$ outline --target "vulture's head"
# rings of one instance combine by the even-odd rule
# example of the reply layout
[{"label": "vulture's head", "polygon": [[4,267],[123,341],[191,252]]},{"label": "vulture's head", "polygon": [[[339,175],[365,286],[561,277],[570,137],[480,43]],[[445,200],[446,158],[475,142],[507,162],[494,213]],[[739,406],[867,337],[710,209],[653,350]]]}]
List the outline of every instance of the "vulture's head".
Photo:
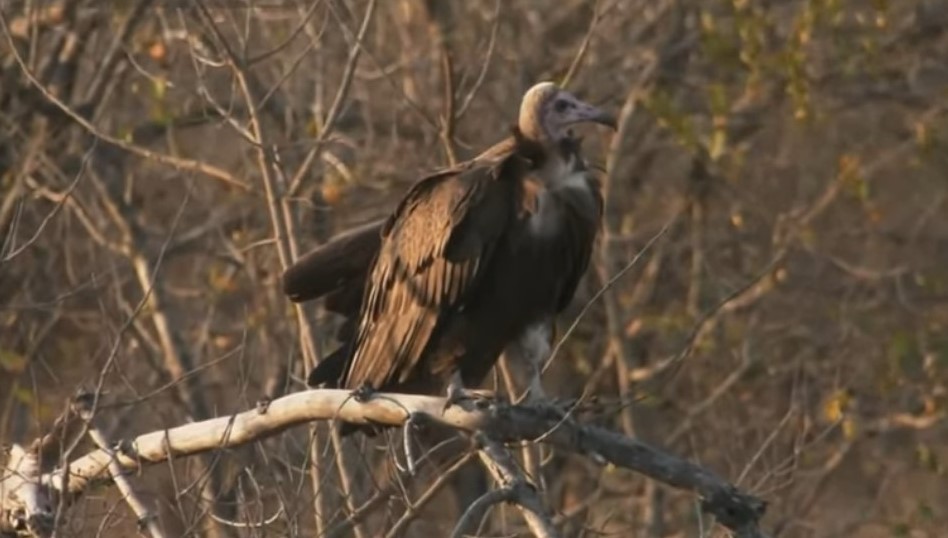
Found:
[{"label": "vulture's head", "polygon": [[521,131],[527,136],[538,140],[545,139],[559,141],[568,135],[568,129],[573,125],[584,122],[598,123],[616,129],[617,125],[615,117],[603,110],[579,99],[569,92],[560,88],[552,82],[541,82],[529,89],[522,100],[518,123]]}]

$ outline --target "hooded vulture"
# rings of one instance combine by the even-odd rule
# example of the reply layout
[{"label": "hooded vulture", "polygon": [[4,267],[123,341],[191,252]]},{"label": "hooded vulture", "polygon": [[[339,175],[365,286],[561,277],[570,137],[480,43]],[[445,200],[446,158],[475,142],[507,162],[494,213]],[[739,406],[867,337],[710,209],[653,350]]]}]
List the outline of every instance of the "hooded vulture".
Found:
[{"label": "hooded vulture", "polygon": [[325,384],[344,388],[431,394],[447,392],[450,403],[468,394],[464,388],[479,385],[504,351],[535,363],[549,354],[553,317],[568,305],[587,267],[600,225],[603,203],[599,186],[581,158],[578,141],[570,136],[569,127],[584,121],[616,127],[614,117],[548,82],[535,85],[524,95],[513,134],[472,160],[424,177],[409,190],[389,217],[340,236],[328,245],[302,258],[284,274],[284,291],[296,302],[327,294],[327,308],[349,317],[340,334],[344,346],[323,360],[309,375],[310,386]]}]

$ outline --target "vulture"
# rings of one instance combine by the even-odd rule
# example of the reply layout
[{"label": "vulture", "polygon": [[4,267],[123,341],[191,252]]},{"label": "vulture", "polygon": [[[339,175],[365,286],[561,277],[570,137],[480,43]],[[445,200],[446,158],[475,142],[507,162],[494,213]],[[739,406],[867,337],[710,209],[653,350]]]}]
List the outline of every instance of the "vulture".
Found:
[{"label": "vulture", "polygon": [[[527,90],[511,135],[470,161],[430,174],[413,185],[388,217],[339,236],[328,245],[302,258],[284,274],[284,292],[295,302],[326,295],[326,308],[348,317],[338,337],[345,343],[310,372],[308,385],[426,394],[446,393],[450,404],[473,395],[467,388],[479,385],[504,351],[535,366],[549,354],[554,317],[568,305],[588,264],[601,221],[603,201],[598,182],[587,168],[570,127],[581,122],[594,122],[616,128],[615,117],[547,81]],[[537,374],[530,388],[540,390]]]}]

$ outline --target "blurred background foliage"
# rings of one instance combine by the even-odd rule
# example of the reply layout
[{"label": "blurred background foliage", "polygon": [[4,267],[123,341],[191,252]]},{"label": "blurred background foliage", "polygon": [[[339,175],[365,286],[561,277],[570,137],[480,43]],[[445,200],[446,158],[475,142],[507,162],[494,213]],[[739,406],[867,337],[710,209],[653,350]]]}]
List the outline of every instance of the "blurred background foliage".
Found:
[{"label": "blurred background foliage", "polygon": [[[607,171],[608,212],[597,258],[558,332],[562,335],[595,292],[668,225],[649,252],[585,314],[544,379],[549,394],[596,397],[595,420],[699,462],[770,502],[766,524],[776,537],[948,536],[946,377],[948,370],[948,4],[942,0],[536,0],[441,2],[430,0],[188,0],[7,0],[0,7],[0,238],[0,440],[24,442],[45,431],[78,386],[101,386],[111,403],[101,411],[116,438],[252,407],[259,398],[302,388],[307,337],[292,304],[280,293],[281,255],[304,252],[335,233],[383,215],[423,172],[475,154],[506,135],[524,90],[541,79],[564,81],[581,97],[627,115],[615,153],[608,155],[613,134],[585,130],[587,157]],[[304,428],[215,458],[217,510],[234,520],[256,521],[284,507],[268,527],[235,529],[214,523],[197,507],[199,494],[175,480],[195,471],[189,461],[145,471],[139,478],[174,534],[313,535],[313,491],[307,481],[308,432]],[[547,463],[547,495],[570,535],[691,536],[712,532],[689,495],[575,457],[556,455]],[[135,523],[114,492],[105,487],[86,497],[63,523],[71,535],[134,532]],[[447,535],[462,508],[448,492],[427,505],[406,535]],[[333,321],[312,304],[304,307],[318,354],[332,348]],[[493,519],[495,537],[520,523],[507,509]]]}]

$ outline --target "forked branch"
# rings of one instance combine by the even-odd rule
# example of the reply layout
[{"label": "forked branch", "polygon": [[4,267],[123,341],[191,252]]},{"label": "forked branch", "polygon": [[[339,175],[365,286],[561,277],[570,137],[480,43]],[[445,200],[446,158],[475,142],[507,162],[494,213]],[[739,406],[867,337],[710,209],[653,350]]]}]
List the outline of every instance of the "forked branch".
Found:
[{"label": "forked branch", "polygon": [[[445,399],[438,397],[384,393],[378,393],[366,401],[357,401],[348,390],[305,390],[285,396],[253,410],[144,434],[127,442],[117,441],[118,450],[95,450],[70,462],[68,466],[45,473],[9,467],[21,461],[25,450],[14,448],[20,458],[11,458],[0,482],[0,532],[10,532],[11,513],[20,513],[29,518],[31,509],[15,491],[35,491],[34,499],[65,491],[72,494],[63,498],[74,498],[92,484],[109,481],[117,465],[126,471],[165,461],[170,457],[181,457],[239,445],[269,437],[291,427],[318,420],[339,420],[359,424],[402,425],[410,415],[423,416],[437,424],[471,433],[491,441],[482,445],[490,462],[504,461],[501,443],[538,440],[563,450],[586,455],[600,463],[609,463],[639,472],[673,487],[693,491],[701,498],[704,510],[714,515],[721,524],[743,537],[764,537],[757,525],[766,508],[763,501],[738,489],[709,470],[636,440],[602,428],[580,423],[549,405],[512,405],[498,402],[483,408],[469,409],[453,406],[442,412]],[[542,513],[531,501],[523,506],[529,514]],[[502,487],[516,481],[515,477],[502,478]],[[504,476],[502,464],[494,476]]]}]

